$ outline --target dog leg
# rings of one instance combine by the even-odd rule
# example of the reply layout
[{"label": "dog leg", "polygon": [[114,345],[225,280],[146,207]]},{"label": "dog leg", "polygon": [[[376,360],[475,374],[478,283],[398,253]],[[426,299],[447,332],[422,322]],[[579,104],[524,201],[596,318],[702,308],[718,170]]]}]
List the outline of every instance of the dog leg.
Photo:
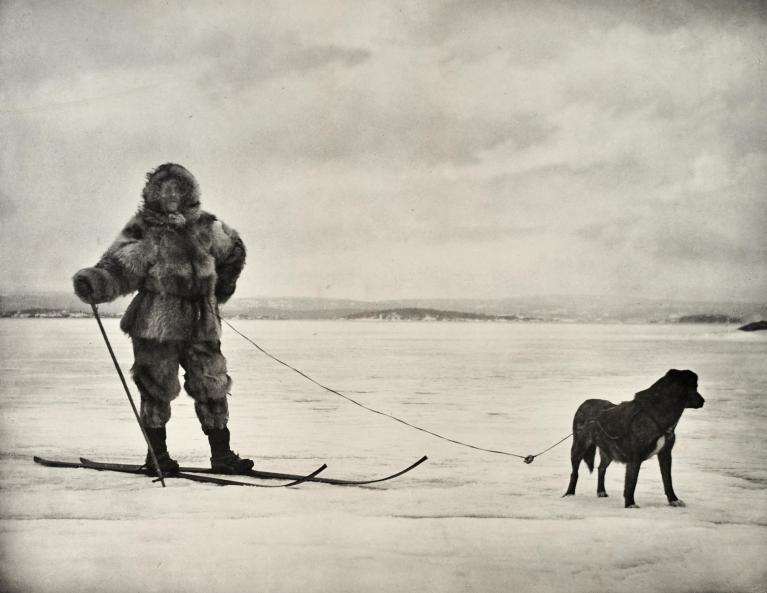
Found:
[{"label": "dog leg", "polygon": [[676,507],[682,507],[686,506],[683,501],[678,499],[673,489],[672,480],[672,475],[671,471],[672,463],[671,449],[667,447],[661,450],[658,454],[658,459],[665,493],[668,499],[669,505]]},{"label": "dog leg", "polygon": [[570,478],[569,484],[566,493],[562,496],[571,496],[575,494],[576,485],[578,480],[578,467],[580,463],[580,458],[572,460],[572,472]]},{"label": "dog leg", "polygon": [[639,473],[641,462],[627,462],[624,487],[624,498],[625,508],[639,508],[634,499],[634,495]]},{"label": "dog leg", "polygon": [[576,435],[571,450],[571,457],[572,471],[569,484],[566,493],[562,496],[570,496],[575,494],[576,485],[578,480],[578,474],[579,466],[589,446],[589,443],[579,440]]},{"label": "dog leg", "polygon": [[605,480],[606,470],[612,461],[612,459],[608,456],[604,450],[600,448],[600,463],[598,467],[598,474],[597,497],[608,497],[605,488]]}]

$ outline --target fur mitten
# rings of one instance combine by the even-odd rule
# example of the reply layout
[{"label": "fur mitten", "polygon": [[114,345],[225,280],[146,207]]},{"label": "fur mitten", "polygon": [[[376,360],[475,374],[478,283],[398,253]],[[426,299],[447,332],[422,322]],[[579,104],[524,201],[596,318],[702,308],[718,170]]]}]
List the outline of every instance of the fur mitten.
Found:
[{"label": "fur mitten", "polygon": [[219,304],[226,303],[235,291],[237,281],[243,268],[245,261],[246,253],[244,244],[236,232],[226,227],[231,236],[232,245],[227,255],[218,262],[217,267],[217,280],[215,288],[215,295]]},{"label": "fur mitten", "polygon": [[85,268],[77,272],[73,278],[74,292],[81,300],[87,303],[99,303],[111,301],[119,295],[117,283],[110,274],[106,270],[95,267]]}]

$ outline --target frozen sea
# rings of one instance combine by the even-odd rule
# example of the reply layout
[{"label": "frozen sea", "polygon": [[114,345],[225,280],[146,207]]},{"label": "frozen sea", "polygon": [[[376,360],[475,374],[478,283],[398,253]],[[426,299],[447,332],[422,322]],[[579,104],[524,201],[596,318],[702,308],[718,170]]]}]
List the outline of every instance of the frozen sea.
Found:
[{"label": "frozen sea", "polygon": [[[636,497],[641,509],[625,510],[621,499],[623,467],[613,463],[607,474],[608,499],[596,498],[596,476],[582,469],[577,496],[561,499],[569,478],[569,440],[528,465],[516,458],[481,452],[445,442],[360,408],[320,388],[267,357],[226,327],[223,346],[234,382],[230,403],[233,449],[256,459],[258,469],[303,473],[327,462],[329,477],[374,477],[394,472],[426,454],[430,460],[399,479],[364,488],[306,484],[290,489],[220,487],[170,479],[165,489],[143,477],[34,465],[32,455],[71,460],[81,455],[112,461],[143,462],[143,441],[94,320],[0,320],[0,478],[0,590],[4,592],[155,592],[159,593],[306,592],[752,592],[767,592],[767,446],[767,332],[743,333],[730,326],[298,321],[231,321],[236,327],[266,350],[328,386],[374,408],[458,440],[524,455],[538,452],[570,433],[574,409],[588,397],[627,401],[674,367],[698,372],[705,408],[686,411],[678,425],[673,470],[675,489],[687,508],[668,507],[655,459],[642,465]],[[207,445],[194,416],[193,401],[183,394],[174,402],[168,433],[170,452],[184,464],[207,465]],[[131,365],[130,343],[111,318],[105,324],[125,373]]]}]

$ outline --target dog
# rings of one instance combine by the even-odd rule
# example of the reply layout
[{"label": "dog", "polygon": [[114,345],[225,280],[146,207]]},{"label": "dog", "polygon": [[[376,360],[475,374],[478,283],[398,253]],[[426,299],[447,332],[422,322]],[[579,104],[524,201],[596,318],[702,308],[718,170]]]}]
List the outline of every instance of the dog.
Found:
[{"label": "dog", "polygon": [[574,495],[578,478],[578,470],[582,460],[586,462],[590,472],[593,471],[596,447],[600,450],[597,492],[598,497],[607,497],[604,483],[606,470],[612,461],[626,463],[626,470],[623,496],[626,508],[638,508],[634,496],[639,470],[642,462],[657,454],[664,488],[669,505],[676,507],[685,507],[684,501],[678,499],[673,489],[671,473],[672,458],[671,452],[675,442],[674,430],[685,408],[701,408],[706,400],[697,392],[698,378],[693,371],[671,369],[648,389],[636,393],[634,399],[617,405],[605,400],[595,399],[586,400],[577,410],[573,422],[573,442],[571,450],[572,471],[568,488],[564,496]]}]

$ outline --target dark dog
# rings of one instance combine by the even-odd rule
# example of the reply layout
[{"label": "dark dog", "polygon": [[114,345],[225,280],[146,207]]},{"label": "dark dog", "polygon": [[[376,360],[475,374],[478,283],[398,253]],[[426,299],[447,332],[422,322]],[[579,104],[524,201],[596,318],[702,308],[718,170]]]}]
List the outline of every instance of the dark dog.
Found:
[{"label": "dark dog", "polygon": [[674,430],[685,408],[702,408],[705,400],[697,391],[698,376],[692,371],[672,369],[648,389],[638,392],[633,400],[616,405],[606,400],[591,399],[586,401],[578,408],[573,421],[573,443],[571,451],[572,471],[568,488],[564,496],[574,495],[578,476],[578,470],[581,460],[585,460],[590,472],[593,471],[596,447],[600,452],[597,493],[598,497],[606,497],[604,482],[606,469],[613,460],[626,464],[624,492],[625,508],[636,508],[634,494],[641,463],[657,453],[666,496],[671,506],[686,506],[677,498],[672,486],[671,470],[672,460],[671,452],[675,442]]}]

